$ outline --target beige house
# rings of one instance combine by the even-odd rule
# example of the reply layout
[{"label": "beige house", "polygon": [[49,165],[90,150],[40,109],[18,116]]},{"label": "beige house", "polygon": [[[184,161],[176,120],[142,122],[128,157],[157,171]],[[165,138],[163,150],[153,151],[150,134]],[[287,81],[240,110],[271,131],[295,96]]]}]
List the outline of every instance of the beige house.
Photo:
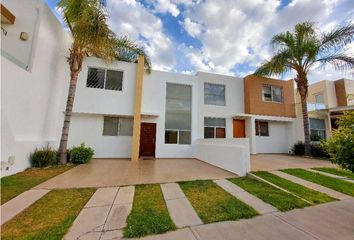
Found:
[{"label": "beige house", "polygon": [[[344,79],[340,79],[335,81],[331,81],[325,80],[309,85],[308,92],[308,108],[310,124],[311,141],[317,141],[322,138],[329,138],[331,135],[331,131],[337,127],[336,122],[337,117],[344,113],[342,111],[354,111],[354,80]],[[297,92],[296,97],[296,111],[298,122],[298,127],[302,127],[302,118],[301,103],[299,94]],[[304,139],[303,132],[299,132],[298,139]]]}]

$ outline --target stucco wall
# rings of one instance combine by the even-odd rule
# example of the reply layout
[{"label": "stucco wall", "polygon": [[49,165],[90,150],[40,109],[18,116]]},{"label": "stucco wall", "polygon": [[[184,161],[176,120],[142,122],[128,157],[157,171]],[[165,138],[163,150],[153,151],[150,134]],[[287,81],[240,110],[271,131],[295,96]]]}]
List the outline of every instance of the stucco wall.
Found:
[{"label": "stucco wall", "polygon": [[288,153],[289,149],[289,142],[291,138],[289,140],[289,135],[288,130],[289,132],[290,123],[277,122],[273,121],[269,121],[268,123],[269,131],[269,136],[255,136],[256,147],[257,153]]},{"label": "stucco wall", "polygon": [[[9,156],[15,155],[15,164],[11,167],[9,171],[2,171],[3,176],[11,174],[25,169],[30,166],[28,158],[29,154],[37,147],[44,146],[49,143],[54,147],[57,147],[63,120],[63,113],[69,79],[69,72],[65,57],[70,43],[70,38],[61,25],[45,4],[36,4],[42,1],[32,1],[28,4],[23,4],[23,1],[17,0],[6,1],[8,9],[13,11],[16,5],[16,12],[21,13],[16,16],[16,22],[12,27],[14,32],[20,32],[24,29],[32,29],[27,27],[22,28],[25,23],[33,26],[32,18],[28,19],[26,14],[30,15],[37,11],[39,12],[38,36],[29,35],[34,40],[33,45],[33,54],[29,61],[34,63],[28,71],[22,68],[2,55],[1,62],[1,161],[7,161]],[[13,47],[6,49],[14,54],[22,49],[20,43],[17,50],[17,41],[13,41]],[[6,38],[2,35],[2,41]],[[29,54],[25,50],[23,54]]]}]

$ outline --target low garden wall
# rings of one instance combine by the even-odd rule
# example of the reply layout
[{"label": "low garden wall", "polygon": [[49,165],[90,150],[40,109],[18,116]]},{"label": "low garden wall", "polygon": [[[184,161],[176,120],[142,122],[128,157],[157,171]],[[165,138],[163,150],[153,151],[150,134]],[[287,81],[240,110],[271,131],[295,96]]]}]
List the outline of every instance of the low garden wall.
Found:
[{"label": "low garden wall", "polygon": [[198,139],[194,144],[194,157],[200,160],[223,169],[227,170],[240,176],[245,176],[250,170],[250,161],[249,142],[249,138],[241,138],[239,139]]}]

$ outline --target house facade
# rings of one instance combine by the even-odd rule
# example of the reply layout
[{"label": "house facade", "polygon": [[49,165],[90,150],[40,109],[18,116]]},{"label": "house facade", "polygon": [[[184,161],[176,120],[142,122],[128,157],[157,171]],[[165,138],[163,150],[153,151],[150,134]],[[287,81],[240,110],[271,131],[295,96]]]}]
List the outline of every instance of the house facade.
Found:
[{"label": "house facade", "polygon": [[[334,81],[323,80],[309,85],[307,103],[309,115],[310,132],[311,140],[314,141],[318,141],[322,139],[328,139],[331,135],[332,130],[337,128],[336,119],[343,114],[343,111],[354,111],[354,80],[346,79],[339,79]],[[299,94],[297,94],[296,97],[297,121],[299,129],[303,127],[302,120],[302,109]],[[303,133],[299,133],[297,139],[303,139]]]}]

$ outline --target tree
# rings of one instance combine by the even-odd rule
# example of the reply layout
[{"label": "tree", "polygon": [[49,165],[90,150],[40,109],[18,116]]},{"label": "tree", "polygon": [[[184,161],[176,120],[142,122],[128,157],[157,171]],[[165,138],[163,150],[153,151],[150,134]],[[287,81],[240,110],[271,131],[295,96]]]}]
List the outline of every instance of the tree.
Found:
[{"label": "tree", "polygon": [[62,11],[64,21],[67,25],[72,35],[72,42],[67,59],[70,69],[70,83],[65,112],[65,115],[59,149],[60,159],[60,163],[65,164],[67,161],[67,143],[70,124],[76,89],[78,76],[81,71],[83,61],[88,56],[95,56],[102,59],[106,62],[114,60],[120,60],[132,62],[136,62],[139,55],[144,56],[145,62],[145,67],[149,73],[151,69],[150,60],[143,50],[139,48],[137,44],[125,37],[117,38],[115,34],[110,29],[107,23],[107,15],[105,10],[100,7],[100,0],[58,0],[58,6]]},{"label": "tree", "polygon": [[337,164],[344,168],[354,172],[354,111],[348,111],[338,118],[337,123],[339,128],[333,130],[331,138],[327,141],[322,143],[325,148],[329,154],[332,162]]},{"label": "tree", "polygon": [[326,66],[331,65],[337,70],[344,71],[354,68],[354,57],[348,53],[347,47],[354,39],[354,24],[350,23],[336,28],[326,33],[319,33],[312,22],[305,22],[296,25],[293,32],[287,31],[274,36],[272,40],[273,47],[277,52],[271,59],[265,62],[253,74],[261,76],[279,75],[293,70],[296,74],[295,80],[301,100],[305,142],[305,154],[309,156],[311,149],[307,105],[308,83],[308,73],[317,67],[325,68]]}]

